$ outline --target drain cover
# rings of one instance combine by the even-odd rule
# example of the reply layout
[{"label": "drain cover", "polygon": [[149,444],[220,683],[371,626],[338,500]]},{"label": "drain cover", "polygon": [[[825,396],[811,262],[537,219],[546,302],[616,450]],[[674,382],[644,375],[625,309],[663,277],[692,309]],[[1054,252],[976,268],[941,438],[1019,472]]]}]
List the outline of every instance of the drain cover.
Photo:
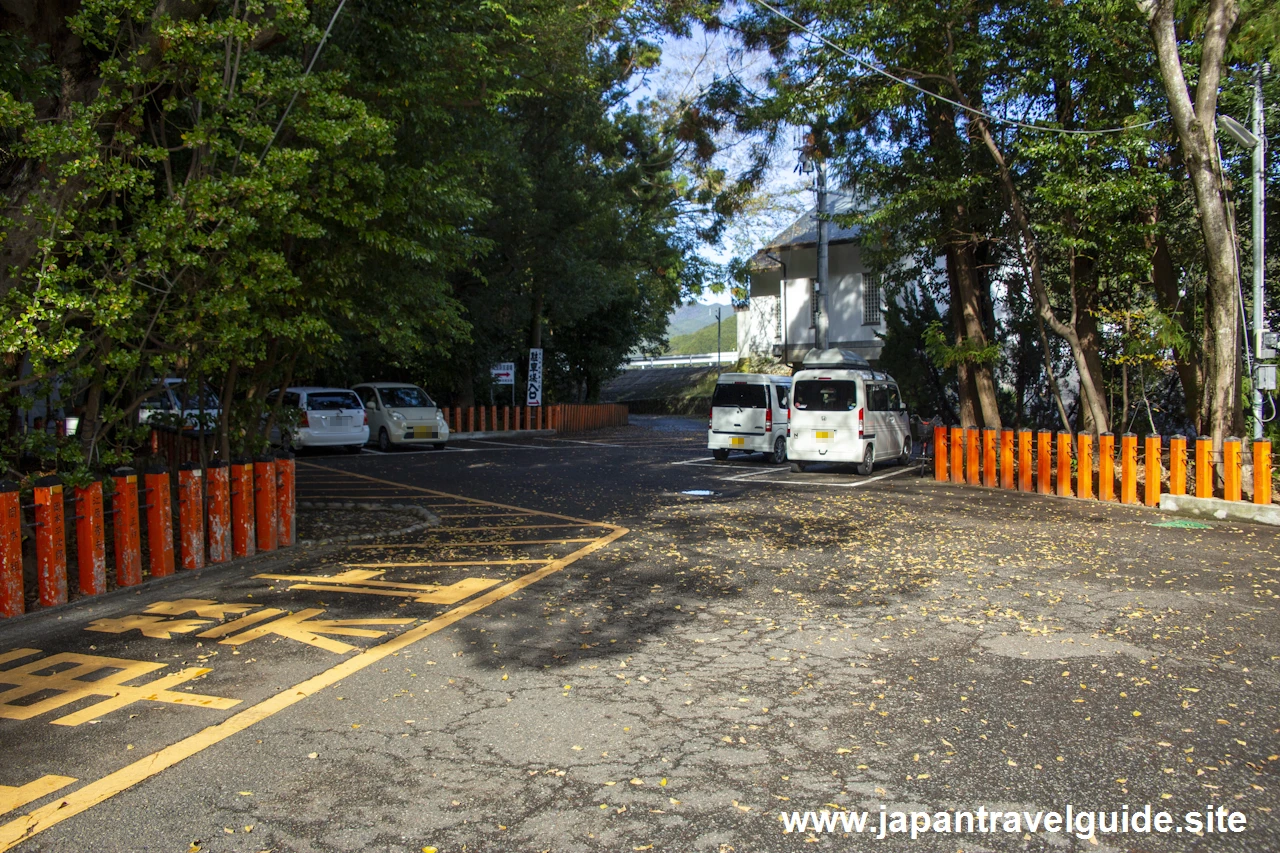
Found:
[{"label": "drain cover", "polygon": [[1150,526],[1170,528],[1197,529],[1210,529],[1213,525],[1193,520],[1178,519],[1154,522]]},{"label": "drain cover", "polygon": [[689,490],[683,490],[681,494],[700,497],[707,497],[712,496],[716,493],[714,491],[702,489],[693,489]]}]

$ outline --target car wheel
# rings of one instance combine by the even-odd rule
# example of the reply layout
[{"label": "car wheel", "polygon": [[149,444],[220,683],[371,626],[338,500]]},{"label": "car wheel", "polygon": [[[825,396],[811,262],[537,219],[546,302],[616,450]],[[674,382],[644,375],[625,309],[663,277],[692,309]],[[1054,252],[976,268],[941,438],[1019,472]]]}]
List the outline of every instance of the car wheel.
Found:
[{"label": "car wheel", "polygon": [[778,436],[775,440],[772,452],[765,457],[774,464],[781,464],[787,462],[786,445],[786,440],[784,436]]},{"label": "car wheel", "polygon": [[726,449],[714,449],[712,452],[715,460],[720,461],[726,461],[730,452]]},{"label": "car wheel", "polygon": [[874,446],[869,444],[865,449],[862,461],[857,465],[857,472],[863,476],[868,476],[872,474],[874,467]]},{"label": "car wheel", "polygon": [[391,452],[392,446],[388,432],[385,427],[379,429],[377,444],[380,451],[384,452]]},{"label": "car wheel", "polygon": [[901,452],[898,458],[898,461],[901,466],[907,466],[911,461],[913,445],[911,439],[906,439]]},{"label": "car wheel", "polygon": [[803,473],[806,469],[805,463],[792,461],[790,468],[792,473]]}]

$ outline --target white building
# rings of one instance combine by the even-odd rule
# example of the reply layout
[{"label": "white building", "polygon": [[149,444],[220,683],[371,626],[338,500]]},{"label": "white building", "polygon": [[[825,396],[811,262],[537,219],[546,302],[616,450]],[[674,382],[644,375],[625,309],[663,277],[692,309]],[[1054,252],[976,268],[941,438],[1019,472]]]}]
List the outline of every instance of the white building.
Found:
[{"label": "white building", "polygon": [[[791,364],[799,363],[816,341],[814,284],[816,275],[817,229],[813,210],[796,221],[755,255],[749,279],[749,303],[738,312],[737,329],[739,357],[773,356]],[[879,275],[867,269],[859,242],[860,228],[843,228],[833,222],[828,226],[829,248],[828,259],[829,347],[853,350],[874,363],[882,351],[882,340],[876,335],[885,333],[883,289]],[[844,213],[850,208],[848,198],[837,195],[833,213]]]}]

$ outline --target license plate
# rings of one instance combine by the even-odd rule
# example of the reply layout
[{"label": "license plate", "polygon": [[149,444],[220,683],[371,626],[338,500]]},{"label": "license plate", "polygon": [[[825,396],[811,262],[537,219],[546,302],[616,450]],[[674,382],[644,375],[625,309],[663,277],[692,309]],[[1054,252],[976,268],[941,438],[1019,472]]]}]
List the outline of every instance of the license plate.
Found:
[{"label": "license plate", "polygon": [[732,437],[730,440],[731,446],[745,446],[745,438],[741,437]]},{"label": "license plate", "polygon": [[833,431],[815,431],[815,438],[819,440],[828,440],[832,439],[833,435]]},{"label": "license plate", "polygon": [[348,427],[352,425],[352,418],[348,416],[340,416],[335,419],[336,426]]},{"label": "license plate", "polygon": [[406,430],[406,438],[428,438],[432,439],[437,438],[436,430],[424,427],[412,428]]}]

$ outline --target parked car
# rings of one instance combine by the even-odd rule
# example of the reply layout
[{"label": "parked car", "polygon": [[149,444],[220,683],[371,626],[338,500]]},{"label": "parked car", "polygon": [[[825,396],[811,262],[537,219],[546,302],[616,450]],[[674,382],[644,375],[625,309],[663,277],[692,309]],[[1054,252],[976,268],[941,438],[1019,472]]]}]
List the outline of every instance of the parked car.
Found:
[{"label": "parked car", "polygon": [[720,376],[713,393],[709,418],[708,446],[716,460],[725,460],[731,450],[758,451],[775,464],[781,464],[787,460],[786,440],[791,377],[766,374],[727,373]]},{"label": "parked car", "polygon": [[896,458],[903,465],[910,461],[912,446],[907,408],[902,402],[897,384],[889,374],[874,370],[861,355],[838,349],[814,350],[806,355],[802,369],[793,376],[792,407],[787,451],[794,472],[802,472],[807,464],[815,462],[857,463],[859,474],[870,475],[877,457]]},{"label": "parked car", "polygon": [[[271,441],[285,448],[344,447],[350,452],[357,454],[368,440],[369,430],[367,414],[358,396],[351,389],[314,387],[291,387],[285,389],[282,402],[283,409],[296,411],[294,417],[284,417],[285,424],[274,427],[270,436]],[[278,391],[271,391],[268,399],[273,400]]]},{"label": "parked car", "polygon": [[387,452],[397,446],[429,446],[442,450],[448,442],[449,429],[442,412],[429,395],[421,388],[410,383],[376,382],[357,385],[354,390],[363,403],[369,418],[370,436],[380,450]]},{"label": "parked car", "polygon": [[140,404],[138,411],[139,423],[146,424],[174,426],[181,424],[183,429],[196,429],[211,430],[216,426],[220,413],[220,404],[217,394],[207,387],[202,387],[199,392],[191,390],[185,380],[178,378],[167,378],[156,392]]}]

